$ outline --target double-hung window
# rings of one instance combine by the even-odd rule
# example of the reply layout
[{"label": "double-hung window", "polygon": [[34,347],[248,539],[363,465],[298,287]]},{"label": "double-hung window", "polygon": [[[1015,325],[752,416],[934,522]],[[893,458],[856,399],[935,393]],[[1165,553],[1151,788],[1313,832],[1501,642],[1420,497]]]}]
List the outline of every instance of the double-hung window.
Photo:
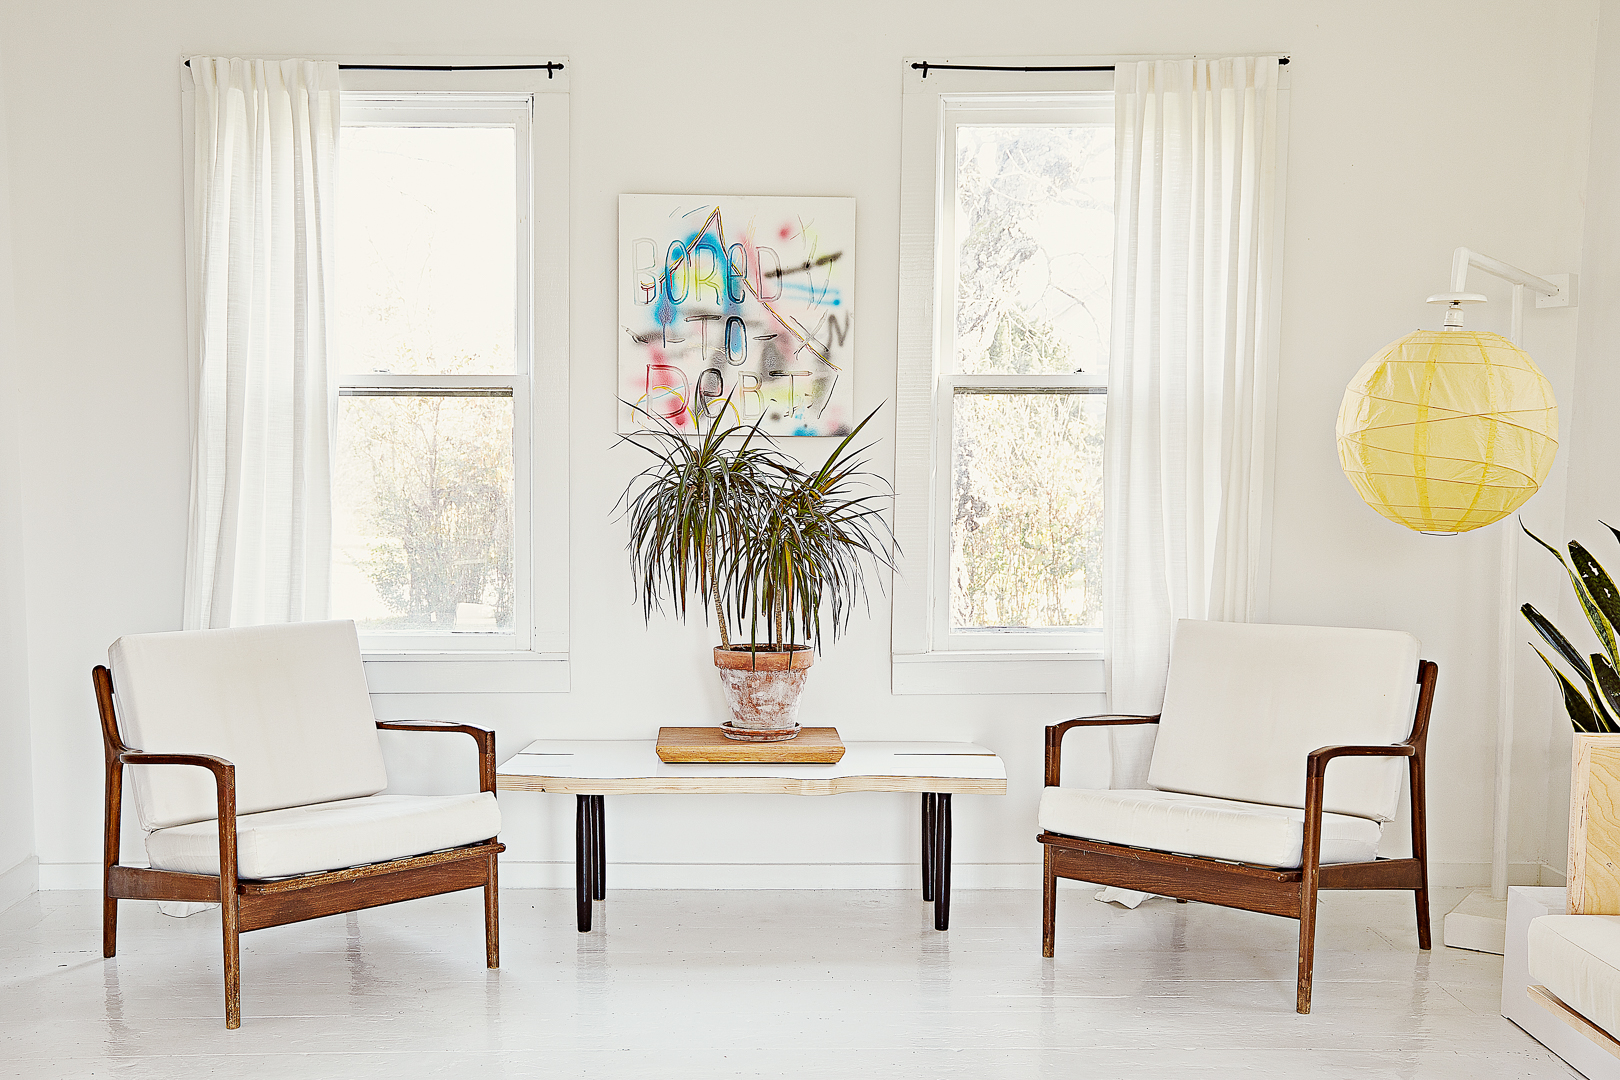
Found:
[{"label": "double-hung window", "polygon": [[[334,439],[332,616],[356,620],[374,690],[565,689],[567,640],[566,399],[567,99],[554,72],[345,72],[336,223],[338,408]],[[453,661],[521,660],[502,671]]]},{"label": "double-hung window", "polygon": [[1074,692],[1100,688],[1102,474],[1114,236],[1114,110],[1107,72],[1028,76],[934,71],[924,80],[908,70],[904,134],[897,528],[906,556],[896,587],[893,684],[896,692]]}]

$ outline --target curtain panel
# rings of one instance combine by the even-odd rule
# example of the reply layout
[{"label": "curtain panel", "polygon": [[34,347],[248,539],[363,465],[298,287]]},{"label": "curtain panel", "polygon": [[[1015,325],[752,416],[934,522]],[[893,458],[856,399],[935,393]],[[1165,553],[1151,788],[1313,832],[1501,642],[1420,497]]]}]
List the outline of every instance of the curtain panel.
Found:
[{"label": "curtain panel", "polygon": [[183,626],[196,629],[321,619],[328,613],[331,538],[332,436],[337,398],[333,363],[334,212],[341,97],[336,63],[190,57],[194,122],[188,263],[191,282],[192,462]]},{"label": "curtain panel", "polygon": [[1180,617],[1248,622],[1258,616],[1268,437],[1273,283],[1276,255],[1279,60],[1271,57],[1120,63],[1116,69],[1116,239],[1109,392],[1104,462],[1104,637],[1111,710],[1152,714],[1161,709],[1173,622]]}]

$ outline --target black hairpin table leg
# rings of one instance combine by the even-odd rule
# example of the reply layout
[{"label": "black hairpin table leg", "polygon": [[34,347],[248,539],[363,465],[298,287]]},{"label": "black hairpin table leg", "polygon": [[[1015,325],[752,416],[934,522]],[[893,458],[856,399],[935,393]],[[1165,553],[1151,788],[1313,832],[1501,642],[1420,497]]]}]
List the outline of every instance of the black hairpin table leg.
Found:
[{"label": "black hairpin table leg", "polygon": [[934,793],[926,792],[921,794],[922,864],[922,896],[925,902],[933,901],[935,893],[935,857],[937,852],[936,823],[936,797]]},{"label": "black hairpin table leg", "polygon": [[594,849],[594,838],[591,820],[591,796],[576,795],[576,902],[578,931],[584,933],[591,929],[591,900],[593,889],[591,869]]},{"label": "black hairpin table leg", "polygon": [[606,858],[605,831],[605,795],[592,796],[595,802],[594,811],[595,839],[594,874],[594,900],[605,900],[605,880]]},{"label": "black hairpin table leg", "polygon": [[935,930],[942,931],[948,930],[951,880],[952,834],[951,793],[939,793],[935,795],[936,805],[934,879]]}]

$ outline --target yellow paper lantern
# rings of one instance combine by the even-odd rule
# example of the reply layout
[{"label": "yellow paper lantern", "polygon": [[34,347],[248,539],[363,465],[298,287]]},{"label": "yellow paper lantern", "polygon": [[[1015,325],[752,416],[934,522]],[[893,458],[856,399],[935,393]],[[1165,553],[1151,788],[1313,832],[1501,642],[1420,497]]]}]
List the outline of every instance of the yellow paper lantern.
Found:
[{"label": "yellow paper lantern", "polygon": [[1338,417],[1337,438],[1341,467],[1362,498],[1382,515],[1411,529],[1432,533],[1462,533],[1490,524],[1513,512],[1536,492],[1550,470],[1557,449],[1557,407],[1552,387],[1530,357],[1506,338],[1491,332],[1419,330],[1392,343],[1366,363],[1347,387]]}]

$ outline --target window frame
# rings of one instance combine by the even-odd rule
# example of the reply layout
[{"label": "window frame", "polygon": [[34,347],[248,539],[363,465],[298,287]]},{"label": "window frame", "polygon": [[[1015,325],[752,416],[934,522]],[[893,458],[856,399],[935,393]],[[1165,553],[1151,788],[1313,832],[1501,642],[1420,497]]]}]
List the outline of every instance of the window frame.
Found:
[{"label": "window frame", "polygon": [[953,475],[955,398],[959,392],[1016,393],[1107,393],[1107,377],[1096,374],[966,374],[955,371],[957,282],[953,259],[957,246],[955,204],[958,131],[967,126],[1075,126],[1114,122],[1112,87],[1107,92],[1090,90],[1061,94],[999,94],[942,95],[939,160],[940,184],[936,216],[936,294],[934,395],[931,405],[934,453],[932,481],[941,488],[932,494],[929,556],[931,637],[942,652],[1072,651],[1101,653],[1101,627],[959,629],[952,626],[950,595],[952,524],[955,508],[949,480]]},{"label": "window frame", "polygon": [[[527,575],[528,639],[521,648],[447,648],[442,640],[407,643],[367,641],[362,651],[370,691],[375,694],[567,692],[570,688],[569,367],[570,136],[569,61],[567,56],[303,56],[343,64],[341,91],[377,98],[466,94],[527,96],[529,111],[529,150],[528,217],[529,376],[526,448],[514,441],[514,514],[528,519],[528,565],[514,567],[514,582]],[[184,163],[193,156],[190,81],[182,60],[180,66]],[[191,200],[190,168],[184,170],[187,202]],[[520,468],[529,478],[524,490],[518,490]],[[387,70],[371,70],[359,65],[387,65]],[[496,377],[473,376],[484,384]]]},{"label": "window frame", "polygon": [[[403,101],[457,94],[527,97],[530,115],[527,205],[520,190],[520,211],[530,225],[528,251],[518,259],[527,274],[528,321],[518,328],[516,368],[521,369],[526,336],[529,372],[526,399],[514,388],[514,520],[522,520],[529,533],[526,565],[514,566],[514,623],[526,603],[528,643],[516,648],[452,648],[441,640],[378,648],[374,638],[364,652],[372,692],[566,692],[569,688],[569,440],[568,385],[569,363],[568,296],[569,236],[569,69],[566,57],[550,57],[406,58],[342,62],[459,67],[561,63],[561,69],[424,71],[346,69],[342,81],[346,112],[350,93],[376,101],[395,96]],[[467,379],[488,385],[503,376],[438,376],[448,382]],[[527,433],[519,437],[520,413]]]},{"label": "window frame", "polygon": [[[897,386],[896,531],[903,553],[893,595],[892,689],[896,693],[1100,693],[1103,689],[1101,630],[992,629],[959,631],[950,626],[952,398],[960,386],[1019,392],[1105,390],[1105,379],[1096,375],[965,375],[954,372],[954,187],[956,129],[967,124],[993,122],[1010,124],[1096,122],[1103,113],[1113,123],[1113,72],[961,72],[929,67],[927,80],[921,77],[904,61],[899,348]],[[1062,59],[953,58],[952,62],[1002,66],[1102,66],[1110,60]]]},{"label": "window frame", "polygon": [[432,396],[505,396],[512,402],[513,522],[513,616],[511,633],[424,633],[360,634],[362,653],[383,654],[408,653],[530,653],[536,637],[531,546],[533,531],[531,490],[536,463],[532,450],[533,353],[532,230],[531,221],[532,193],[533,113],[529,94],[451,93],[343,90],[341,127],[513,127],[517,145],[514,189],[517,236],[514,281],[516,296],[512,373],[503,374],[457,375],[337,373],[339,397]]}]

